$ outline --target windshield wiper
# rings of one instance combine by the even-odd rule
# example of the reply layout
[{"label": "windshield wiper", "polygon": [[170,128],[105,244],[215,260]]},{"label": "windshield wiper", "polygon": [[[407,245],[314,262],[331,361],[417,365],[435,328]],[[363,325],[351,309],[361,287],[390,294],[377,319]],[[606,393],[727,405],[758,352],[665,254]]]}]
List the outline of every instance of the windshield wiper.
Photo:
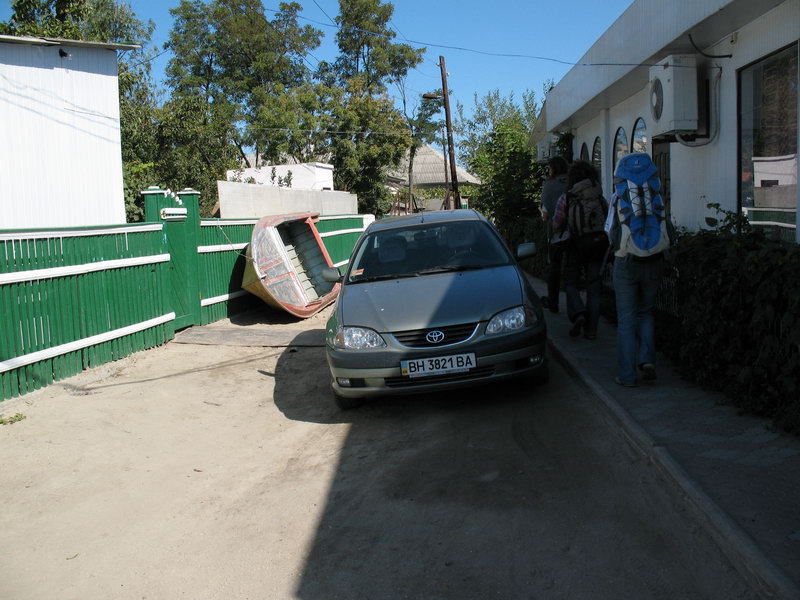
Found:
[{"label": "windshield wiper", "polygon": [[481,265],[440,265],[434,267],[423,269],[416,273],[420,275],[440,273],[483,269],[487,266]]},{"label": "windshield wiper", "polygon": [[418,273],[402,273],[400,274],[390,274],[359,277],[355,279],[351,278],[348,282],[349,284],[353,284],[371,282],[383,280],[406,278],[411,277],[415,277],[419,275]]}]

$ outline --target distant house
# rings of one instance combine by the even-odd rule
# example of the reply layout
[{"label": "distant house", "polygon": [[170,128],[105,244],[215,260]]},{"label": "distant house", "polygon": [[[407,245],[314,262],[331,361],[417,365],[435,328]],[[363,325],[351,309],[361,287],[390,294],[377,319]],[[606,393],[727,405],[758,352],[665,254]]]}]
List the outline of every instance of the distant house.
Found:
[{"label": "distant house", "polygon": [[593,161],[600,169],[605,193],[611,194],[614,169],[619,158],[630,151],[650,153],[660,168],[665,195],[669,198],[672,218],[678,225],[694,230],[704,226],[708,203],[717,203],[727,210],[746,214],[752,224],[769,229],[774,236],[800,242],[798,207],[798,68],[800,52],[800,0],[694,0],[690,2],[656,2],[636,0],[547,95],[543,120],[532,132],[532,141],[538,144],[542,160],[552,152],[552,134],[573,134],[573,156]]},{"label": "distant house", "polygon": [[120,131],[117,59],[116,51],[133,49],[139,46],[26,37],[0,36],[0,136],[3,140],[0,151],[0,229],[121,224],[125,222]]},{"label": "distant house", "polygon": [[[414,189],[450,188],[450,174],[449,163],[445,159],[444,155],[429,145],[423,144],[417,151],[415,155],[412,174]],[[407,151],[399,166],[388,173],[389,184],[397,196],[399,209],[404,212],[409,184],[408,172],[410,151]],[[415,198],[416,210],[440,210],[444,198],[429,199]],[[459,186],[466,184],[480,185],[480,180],[464,169],[457,166],[456,170]]]}]

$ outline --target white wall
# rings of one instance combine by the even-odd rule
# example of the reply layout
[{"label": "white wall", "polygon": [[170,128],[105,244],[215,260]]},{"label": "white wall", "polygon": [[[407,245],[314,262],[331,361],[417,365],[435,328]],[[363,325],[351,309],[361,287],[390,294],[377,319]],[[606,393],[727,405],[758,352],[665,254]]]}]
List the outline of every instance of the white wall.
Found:
[{"label": "white wall", "polygon": [[[278,186],[277,177],[285,178],[290,172],[292,177],[291,184],[291,189],[300,190],[333,190],[333,165],[325,163],[302,163],[304,164],[280,165],[267,165],[257,168],[250,168],[226,171],[227,181],[245,182],[251,178],[258,184]],[[275,171],[276,182],[271,181],[273,167]]]},{"label": "white wall", "polygon": [[[736,31],[728,31],[713,45],[703,49],[708,54],[733,54],[731,58],[706,59],[699,56],[698,68],[704,69],[712,81],[717,66],[722,68],[719,90],[720,94],[720,111],[719,132],[715,140],[706,146],[691,148],[676,142],[670,145],[672,214],[677,225],[697,229],[705,226],[705,217],[712,214],[705,205],[718,202],[725,209],[735,211],[738,206],[738,156],[737,71],[800,39],[800,0],[788,0]],[[612,155],[615,132],[619,126],[624,127],[630,144],[634,121],[641,116],[649,126],[652,121],[649,108],[649,87],[644,87],[607,109],[598,111],[596,115],[573,131],[575,138],[575,153],[579,152],[581,143],[586,142],[590,152],[594,138],[599,134],[603,140],[603,184],[605,193],[611,194]],[[551,101],[556,99],[548,95],[548,111],[552,111]],[[652,152],[652,140],[648,138],[648,151]],[[562,114],[555,119],[568,119],[569,115]],[[731,43],[731,35],[735,33],[735,43]]]},{"label": "white wall", "polygon": [[[119,116],[116,52],[110,49],[66,46],[46,46],[0,42],[0,159],[0,229],[120,224],[125,222]],[[70,55],[62,59],[58,49],[64,49]]]},{"label": "white wall", "polygon": [[300,212],[314,212],[323,215],[345,215],[358,213],[357,196],[348,192],[336,191],[298,190],[235,182],[217,181],[220,205],[220,217],[225,218],[259,218],[269,215],[276,215]]}]

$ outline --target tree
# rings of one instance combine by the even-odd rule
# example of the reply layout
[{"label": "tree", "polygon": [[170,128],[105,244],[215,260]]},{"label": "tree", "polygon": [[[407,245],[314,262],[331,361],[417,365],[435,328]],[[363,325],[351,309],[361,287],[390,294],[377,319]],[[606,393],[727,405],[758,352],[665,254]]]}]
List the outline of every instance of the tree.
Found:
[{"label": "tree", "polygon": [[9,22],[0,24],[0,34],[9,35],[62,38],[67,39],[80,39],[79,26],[86,10],[86,0],[12,0],[11,5],[12,13]]},{"label": "tree", "polygon": [[466,141],[462,142],[469,169],[478,176],[481,182],[473,202],[476,208],[494,220],[499,230],[511,247],[539,232],[541,221],[539,217],[538,203],[542,176],[542,167],[536,163],[535,150],[528,145],[529,133],[538,111],[533,92],[524,93],[522,106],[518,106],[511,96],[504,98],[495,90],[479,101],[476,95],[476,107],[471,119],[460,119]]},{"label": "tree", "polygon": [[433,142],[443,125],[441,119],[437,120],[433,118],[441,109],[443,105],[443,96],[441,88],[428,94],[439,98],[422,98],[420,103],[411,105],[408,97],[405,78],[396,83],[400,92],[405,120],[409,129],[410,143],[408,150],[408,179],[409,185],[408,189],[407,206],[409,210],[413,203],[413,174],[414,162],[417,151],[423,144]]},{"label": "tree", "polygon": [[421,62],[424,50],[417,50],[406,44],[394,43],[395,33],[388,27],[393,13],[393,5],[376,0],[340,0],[340,13],[336,19],[339,29],[336,37],[340,55],[333,65],[321,64],[317,76],[331,88],[337,86],[332,98],[331,114],[336,130],[331,137],[332,159],[337,187],[359,195],[359,211],[383,214],[390,206],[390,195],[386,187],[386,172],[389,167],[397,166],[411,142],[408,125],[403,116],[394,106],[386,92],[388,83],[401,81],[408,71]]}]

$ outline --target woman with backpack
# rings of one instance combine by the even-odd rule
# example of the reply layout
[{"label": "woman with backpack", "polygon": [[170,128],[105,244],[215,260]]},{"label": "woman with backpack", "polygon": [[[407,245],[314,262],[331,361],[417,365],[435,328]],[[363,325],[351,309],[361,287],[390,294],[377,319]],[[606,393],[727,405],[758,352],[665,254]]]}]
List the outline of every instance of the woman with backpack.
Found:
[{"label": "woman with backpack", "polygon": [[[592,340],[596,338],[599,319],[602,290],[602,279],[601,268],[609,244],[604,228],[609,206],[603,195],[598,173],[595,167],[587,161],[575,161],[567,171],[567,191],[558,199],[553,220],[554,231],[570,232],[565,251],[564,277],[566,292],[568,317],[572,324],[569,333],[573,338],[583,334],[586,339]],[[582,275],[586,284],[586,301],[582,298],[579,285]]]}]

